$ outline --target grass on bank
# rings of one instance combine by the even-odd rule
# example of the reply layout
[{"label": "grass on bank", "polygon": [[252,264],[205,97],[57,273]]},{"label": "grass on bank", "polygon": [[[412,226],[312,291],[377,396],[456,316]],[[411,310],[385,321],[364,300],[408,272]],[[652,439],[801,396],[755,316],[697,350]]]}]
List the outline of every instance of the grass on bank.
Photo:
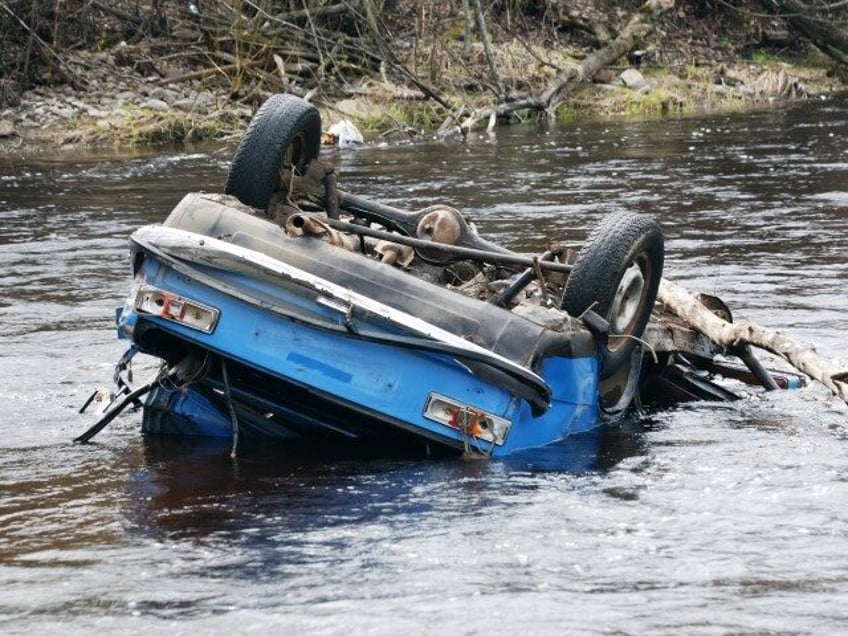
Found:
[{"label": "grass on bank", "polygon": [[211,114],[202,114],[177,110],[157,111],[147,108],[128,106],[118,115],[94,120],[74,120],[62,136],[63,145],[71,144],[94,145],[110,143],[117,145],[132,146],[169,144],[176,143],[193,143],[238,137],[243,132],[247,122],[235,114],[235,111],[219,110]]}]

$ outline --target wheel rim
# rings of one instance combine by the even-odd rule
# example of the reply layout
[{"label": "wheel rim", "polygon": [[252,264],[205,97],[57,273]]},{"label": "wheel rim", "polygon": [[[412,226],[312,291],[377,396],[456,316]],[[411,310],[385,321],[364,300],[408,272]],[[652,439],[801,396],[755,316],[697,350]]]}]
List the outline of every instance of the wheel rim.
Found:
[{"label": "wheel rim", "polygon": [[[649,266],[643,257],[631,263],[624,272],[614,295],[608,318],[612,334],[630,334],[641,315],[645,295],[647,291],[647,282],[648,276],[645,270]],[[610,350],[615,350],[624,344],[625,338],[614,338],[609,345]]]}]

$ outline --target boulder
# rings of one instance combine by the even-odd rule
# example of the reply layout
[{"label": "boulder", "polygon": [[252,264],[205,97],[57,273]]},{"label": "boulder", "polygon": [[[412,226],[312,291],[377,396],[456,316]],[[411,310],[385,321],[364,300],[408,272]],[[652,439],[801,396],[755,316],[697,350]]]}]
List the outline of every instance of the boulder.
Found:
[{"label": "boulder", "polygon": [[639,91],[647,88],[647,83],[641,72],[633,68],[629,68],[622,72],[619,77],[623,84],[632,90]]}]

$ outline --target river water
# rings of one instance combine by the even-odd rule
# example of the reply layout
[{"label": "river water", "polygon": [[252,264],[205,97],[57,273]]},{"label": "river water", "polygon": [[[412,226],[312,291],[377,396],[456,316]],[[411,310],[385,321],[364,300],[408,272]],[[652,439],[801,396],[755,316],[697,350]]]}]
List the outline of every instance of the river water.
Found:
[{"label": "river water", "polygon": [[[96,385],[109,385],[112,366],[124,348],[114,338],[113,312],[130,285],[126,239],[135,227],[160,220],[187,190],[221,190],[232,148],[162,151],[156,154],[70,154],[0,163],[0,633],[99,633],[518,634],[837,634],[848,630],[848,409],[819,387],[768,394],[753,390],[733,405],[698,403],[644,415],[557,446],[505,461],[422,460],[285,454],[278,449],[248,448],[233,462],[227,445],[170,443],[140,438],[138,413],[125,413],[87,447],[69,441],[95,420],[76,411]],[[445,201],[474,215],[483,234],[518,250],[538,251],[549,237],[576,246],[601,216],[618,208],[651,212],[662,222],[667,238],[666,275],[693,290],[719,294],[737,315],[773,326],[848,367],[848,102],[836,100],[753,114],[618,124],[591,123],[550,131],[512,129],[459,142],[376,145],[336,154],[344,188],[410,209]]]}]

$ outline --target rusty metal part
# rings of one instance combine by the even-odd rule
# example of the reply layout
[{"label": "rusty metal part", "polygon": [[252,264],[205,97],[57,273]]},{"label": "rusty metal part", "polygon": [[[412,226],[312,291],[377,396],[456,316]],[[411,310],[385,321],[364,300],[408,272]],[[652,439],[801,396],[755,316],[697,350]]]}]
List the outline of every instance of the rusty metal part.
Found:
[{"label": "rusty metal part", "polygon": [[[454,256],[457,260],[464,259],[480,261],[495,264],[534,267],[534,258],[509,251],[491,251],[466,247],[459,245],[448,245],[436,243],[343,221],[331,219],[322,219],[323,223],[330,227],[338,230],[382,239],[413,247],[417,251],[423,248],[429,250],[437,251]],[[545,261],[538,264],[542,270],[569,273],[573,267],[569,264]]]},{"label": "rusty metal part", "polygon": [[[334,170],[332,164],[315,160],[308,165],[303,176],[292,175],[289,190],[292,199],[296,199],[300,196],[306,196],[328,207],[328,216],[334,218],[332,212],[337,208],[367,221],[380,224],[409,236],[418,236],[417,232],[422,219],[433,212],[433,206],[416,212],[406,211],[340,190],[331,183],[328,190],[326,179],[327,173]],[[455,244],[471,248],[493,252],[512,253],[510,250],[480,237],[460,212],[446,206],[438,206],[443,209],[451,210],[455,221],[459,227],[459,236]]]},{"label": "rusty metal part", "polygon": [[515,297],[522,290],[538,275],[540,275],[541,266],[541,262],[551,261],[554,257],[562,251],[560,247],[556,252],[552,250],[548,250],[538,257],[534,257],[534,263],[523,272],[498,295],[491,298],[488,302],[505,308]]},{"label": "rusty metal part", "polygon": [[407,245],[401,245],[392,241],[380,240],[374,247],[374,251],[381,256],[381,262],[391,265],[396,264],[402,267],[408,267],[413,260],[415,255],[413,248]]},{"label": "rusty metal part", "polygon": [[[467,223],[458,210],[447,206],[438,204],[424,209],[419,212],[420,219],[416,228],[415,237],[441,244],[455,245],[463,241],[463,237],[468,235]],[[437,263],[446,261],[446,255],[442,253],[424,250],[418,252],[424,259]],[[447,259],[451,260],[448,254]]]},{"label": "rusty metal part", "polygon": [[308,236],[320,238],[332,245],[343,248],[349,251],[356,251],[360,248],[358,239],[338,231],[327,224],[326,220],[314,215],[304,214],[292,214],[286,221],[285,230],[291,237]]},{"label": "rusty metal part", "polygon": [[[323,204],[332,218],[330,212],[336,209],[343,210],[354,216],[379,224],[408,236],[418,236],[418,229],[422,219],[431,214],[437,206],[425,208],[417,212],[411,212],[380,203],[339,189],[330,184],[329,193],[325,177],[332,168],[330,164],[314,161],[308,167],[305,176],[293,176],[291,189],[293,194],[308,196]],[[511,253],[509,250],[483,238],[475,231],[460,212],[446,206],[438,206],[441,210],[449,210],[459,230],[459,235],[456,240],[457,245],[493,252]]]},{"label": "rusty metal part", "polygon": [[[432,214],[435,206],[426,208],[417,212],[410,212],[375,202],[359,196],[339,191],[340,206],[343,210],[372,222],[379,223],[409,236],[418,236],[419,226],[424,218]],[[475,249],[508,254],[512,252],[501,246],[486,240],[479,236],[460,212],[446,206],[438,206],[452,216],[459,229],[459,235],[454,244]]]},{"label": "rusty metal part", "polygon": [[334,219],[338,219],[340,215],[339,204],[339,200],[337,186],[337,175],[335,168],[332,164],[325,163],[325,172],[323,180],[324,190],[324,206],[328,217]]},{"label": "rusty metal part", "polygon": [[461,237],[463,228],[460,220],[461,216],[457,210],[443,205],[436,205],[421,211],[421,217],[416,228],[416,236],[422,239],[429,240],[439,243],[455,245]]}]

